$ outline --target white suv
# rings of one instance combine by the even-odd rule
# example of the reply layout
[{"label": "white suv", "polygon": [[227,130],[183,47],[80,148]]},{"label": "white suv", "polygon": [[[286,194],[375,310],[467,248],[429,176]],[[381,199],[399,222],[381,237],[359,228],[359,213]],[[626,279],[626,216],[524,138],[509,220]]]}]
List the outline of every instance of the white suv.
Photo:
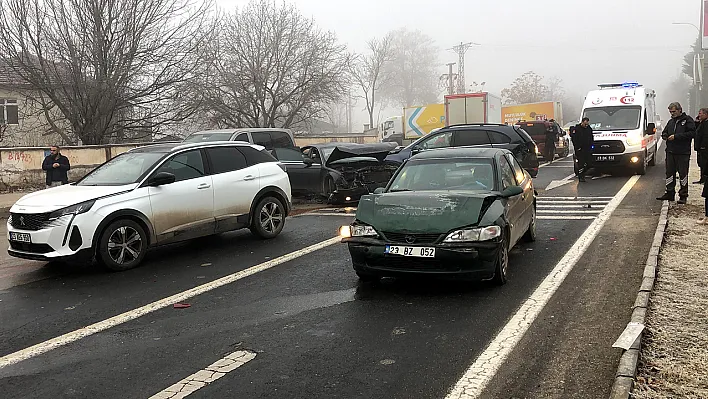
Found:
[{"label": "white suv", "polygon": [[284,167],[260,145],[235,142],[211,142],[188,144],[159,144],[137,148],[117,156],[92,171],[76,183],[48,189],[26,195],[13,205],[8,223],[9,254],[16,257],[37,260],[73,259],[82,260],[99,260],[110,270],[125,270],[139,265],[149,247],[244,228],[263,238],[273,238],[281,232],[291,207],[291,186]]}]

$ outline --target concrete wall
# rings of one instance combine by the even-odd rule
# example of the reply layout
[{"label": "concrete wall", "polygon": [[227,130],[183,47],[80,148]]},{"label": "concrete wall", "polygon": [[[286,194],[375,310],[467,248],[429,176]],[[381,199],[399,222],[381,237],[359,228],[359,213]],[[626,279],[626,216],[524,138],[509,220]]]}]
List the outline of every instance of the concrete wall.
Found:
[{"label": "concrete wall", "polygon": [[[48,148],[26,147],[14,147],[10,148],[0,148],[0,191],[11,190],[15,188],[35,188],[43,187],[45,180],[45,173],[41,168],[43,160],[49,153]],[[69,180],[74,181],[78,180],[91,170],[109,159],[138,146],[144,146],[145,142],[138,144],[126,144],[97,146],[63,147],[61,151],[63,155],[68,156],[71,166],[69,173]],[[377,141],[376,136],[350,135],[341,136],[307,137],[296,137],[296,145],[301,147],[313,144],[327,142],[343,142],[372,143]]]}]

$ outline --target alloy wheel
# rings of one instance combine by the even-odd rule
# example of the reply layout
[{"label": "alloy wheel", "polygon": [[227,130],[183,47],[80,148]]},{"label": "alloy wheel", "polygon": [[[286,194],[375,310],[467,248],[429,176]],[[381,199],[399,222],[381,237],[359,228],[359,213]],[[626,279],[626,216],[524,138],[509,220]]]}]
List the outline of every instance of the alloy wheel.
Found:
[{"label": "alloy wheel", "polygon": [[274,202],[268,202],[261,208],[259,220],[262,227],[266,232],[270,233],[274,233],[279,229],[283,222],[283,213],[279,205]]},{"label": "alloy wheel", "polygon": [[120,265],[130,263],[138,259],[143,248],[143,243],[140,233],[130,226],[122,226],[112,232],[108,241],[108,253],[110,257],[115,263]]}]

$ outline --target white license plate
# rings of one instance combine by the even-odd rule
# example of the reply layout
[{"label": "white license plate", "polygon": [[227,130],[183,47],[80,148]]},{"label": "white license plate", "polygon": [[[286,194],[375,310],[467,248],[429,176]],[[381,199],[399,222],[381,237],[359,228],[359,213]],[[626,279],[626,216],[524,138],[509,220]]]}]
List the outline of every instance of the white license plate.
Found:
[{"label": "white license plate", "polygon": [[395,246],[387,245],[385,249],[386,254],[406,256],[414,257],[418,257],[435,258],[435,247],[417,247]]},{"label": "white license plate", "polygon": [[609,155],[607,156],[596,156],[596,161],[600,162],[607,161],[613,161],[615,160],[615,156],[613,155]]},{"label": "white license plate", "polygon": [[10,241],[14,241],[21,242],[31,243],[31,238],[30,234],[26,233],[22,233],[10,232]]}]

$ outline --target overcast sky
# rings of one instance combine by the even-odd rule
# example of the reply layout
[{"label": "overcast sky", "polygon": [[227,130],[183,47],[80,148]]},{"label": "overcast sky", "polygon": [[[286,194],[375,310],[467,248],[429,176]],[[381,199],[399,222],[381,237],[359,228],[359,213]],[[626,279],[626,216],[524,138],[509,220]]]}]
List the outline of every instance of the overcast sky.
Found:
[{"label": "overcast sky", "polygon": [[[485,90],[497,95],[517,77],[530,69],[544,77],[557,76],[563,79],[566,91],[579,94],[580,98],[599,83],[634,80],[657,90],[659,102],[672,101],[661,97],[660,90],[679,74],[683,55],[688,52],[698,32],[693,26],[671,24],[678,21],[700,25],[700,0],[594,0],[590,1],[568,0],[501,0],[497,1],[425,0],[290,0],[307,16],[312,16],[321,28],[333,31],[353,51],[364,51],[367,39],[384,36],[388,31],[400,28],[419,29],[435,39],[439,47],[440,74],[446,72],[445,63],[457,61],[457,54],[444,50],[462,42],[480,43],[468,51],[465,66],[467,83],[486,81]],[[217,0],[218,5],[227,9],[246,4],[249,0]],[[365,119],[362,112],[360,118],[362,124]]]}]

